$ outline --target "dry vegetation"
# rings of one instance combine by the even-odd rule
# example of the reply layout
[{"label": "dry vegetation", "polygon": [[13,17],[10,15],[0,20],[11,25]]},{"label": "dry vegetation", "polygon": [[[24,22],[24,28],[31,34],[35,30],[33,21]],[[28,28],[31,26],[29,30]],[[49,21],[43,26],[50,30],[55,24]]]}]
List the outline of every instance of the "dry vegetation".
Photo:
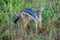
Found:
[{"label": "dry vegetation", "polygon": [[[60,0],[0,0],[0,40],[60,40]],[[31,19],[31,21],[28,23],[27,28],[28,30],[26,30],[26,32],[23,30],[23,22],[21,18],[17,23],[17,24],[14,24],[13,19],[15,14],[17,14],[19,11],[24,8],[31,8],[37,10],[41,9],[43,7],[46,5],[46,6],[42,14],[42,24],[41,25],[42,25],[42,28],[38,28],[38,35],[35,34],[35,30],[36,28],[35,28],[35,23],[34,20]],[[48,4],[47,3],[48,3]],[[47,5],[46,4],[47,4]]]}]

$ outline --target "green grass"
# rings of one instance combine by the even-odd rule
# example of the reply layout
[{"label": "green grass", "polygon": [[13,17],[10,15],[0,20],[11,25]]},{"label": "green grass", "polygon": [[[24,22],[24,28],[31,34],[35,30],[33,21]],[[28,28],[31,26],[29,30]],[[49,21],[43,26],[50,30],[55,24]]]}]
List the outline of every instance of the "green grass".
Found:
[{"label": "green grass", "polygon": [[[60,33],[59,29],[60,30],[60,0],[0,0],[0,40],[3,40],[3,38],[7,38],[7,40],[15,40],[15,39],[17,40],[17,39],[19,39],[19,40],[21,39],[21,40],[25,39],[25,40],[55,40],[56,37],[59,37],[57,35],[60,35],[59,33]],[[14,24],[13,19],[15,14],[17,14],[20,10],[22,10],[23,8],[32,8],[32,9],[38,10],[45,6],[45,4],[47,4],[48,3],[48,5],[45,7],[45,9],[43,10],[43,13],[42,13],[42,27],[43,27],[47,29],[45,31],[48,31],[49,32],[49,34],[43,32],[43,33],[39,33],[39,35],[36,36],[34,32],[35,32],[35,22],[33,20],[29,22],[27,26],[32,28],[28,31],[29,32],[29,34],[27,34],[27,31],[25,35],[22,26],[23,24],[22,24],[22,20],[19,20],[17,25],[16,24]],[[9,39],[9,37],[11,38]],[[44,34],[45,34],[45,37]],[[17,26],[15,27],[15,26]],[[16,39],[16,38],[18,38]]]}]

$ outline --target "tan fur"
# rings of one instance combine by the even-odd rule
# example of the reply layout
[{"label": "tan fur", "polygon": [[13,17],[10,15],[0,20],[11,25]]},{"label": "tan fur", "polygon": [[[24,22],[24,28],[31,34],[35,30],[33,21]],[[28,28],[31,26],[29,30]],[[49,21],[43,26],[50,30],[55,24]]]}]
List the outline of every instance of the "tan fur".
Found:
[{"label": "tan fur", "polygon": [[[30,21],[30,18],[24,11],[22,15],[21,13],[21,15],[23,22],[23,26],[24,30],[25,30],[29,21]],[[40,14],[37,13],[39,17],[38,21],[39,21],[39,28],[43,27],[41,26],[42,16],[41,15],[44,8],[42,8],[39,13]],[[36,22],[35,21],[36,26],[35,24],[36,28],[36,35],[37,33],[37,29],[38,23]]]},{"label": "tan fur", "polygon": [[21,16],[23,20],[23,27],[25,30],[30,19],[28,15],[26,14],[22,14]]}]

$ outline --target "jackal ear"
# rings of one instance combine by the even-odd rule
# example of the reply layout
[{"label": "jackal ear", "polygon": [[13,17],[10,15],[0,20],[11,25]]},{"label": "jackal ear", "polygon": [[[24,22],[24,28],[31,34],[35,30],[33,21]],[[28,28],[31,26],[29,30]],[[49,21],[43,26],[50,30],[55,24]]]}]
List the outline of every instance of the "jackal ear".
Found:
[{"label": "jackal ear", "polygon": [[45,7],[43,7],[40,9],[40,13],[42,13],[44,11]]},{"label": "jackal ear", "polygon": [[42,14],[43,11],[40,10],[42,9],[38,10],[39,11],[39,15],[43,15]]},{"label": "jackal ear", "polygon": [[38,15],[42,15],[42,13],[45,8],[46,7],[43,7],[39,10],[34,9],[34,12]]},{"label": "jackal ear", "polygon": [[37,15],[41,15],[42,12],[40,10],[36,10],[35,12]]},{"label": "jackal ear", "polygon": [[41,16],[44,10],[44,8],[41,8],[39,11],[39,13]]}]

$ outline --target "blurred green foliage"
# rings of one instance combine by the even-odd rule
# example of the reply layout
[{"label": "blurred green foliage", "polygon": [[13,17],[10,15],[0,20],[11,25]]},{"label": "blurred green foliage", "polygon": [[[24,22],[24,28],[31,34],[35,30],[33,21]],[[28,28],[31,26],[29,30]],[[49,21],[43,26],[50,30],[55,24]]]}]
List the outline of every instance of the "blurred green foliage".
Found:
[{"label": "blurred green foliage", "polygon": [[[24,8],[30,8],[34,9],[39,10],[43,7],[48,3],[48,4],[43,11],[42,16],[42,25],[47,25],[47,24],[49,21],[49,19],[56,18],[60,17],[60,0],[0,0],[0,32],[2,29],[2,27],[8,27],[9,28],[14,26],[13,19],[14,15],[18,13],[18,12]],[[31,21],[30,24],[27,25],[34,25],[35,22],[33,21]],[[58,22],[60,21],[56,21]],[[49,26],[49,25],[48,24],[48,26]],[[38,37],[38,39],[39,39],[39,38]],[[60,23],[59,23],[59,24],[60,24]]]}]

